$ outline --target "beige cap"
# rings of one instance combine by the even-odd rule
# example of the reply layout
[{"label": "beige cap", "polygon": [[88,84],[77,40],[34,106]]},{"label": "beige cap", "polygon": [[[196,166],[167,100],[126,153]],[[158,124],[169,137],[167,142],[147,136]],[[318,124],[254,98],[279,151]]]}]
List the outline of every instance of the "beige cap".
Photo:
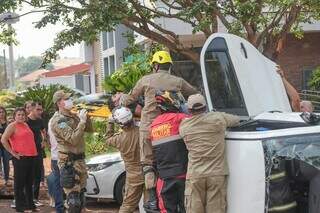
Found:
[{"label": "beige cap", "polygon": [[53,103],[56,104],[59,100],[64,99],[68,99],[71,95],[71,93],[66,93],[62,90],[59,90],[55,92],[53,96]]},{"label": "beige cap", "polygon": [[206,106],[206,101],[203,95],[199,94],[195,94],[190,96],[189,97],[187,103],[188,109],[192,109],[195,110],[200,109]]}]

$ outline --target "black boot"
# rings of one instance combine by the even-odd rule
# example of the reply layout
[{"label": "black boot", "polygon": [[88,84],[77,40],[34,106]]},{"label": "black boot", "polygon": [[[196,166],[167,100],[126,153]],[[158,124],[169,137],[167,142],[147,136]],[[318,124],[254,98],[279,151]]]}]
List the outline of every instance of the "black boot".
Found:
[{"label": "black boot", "polygon": [[149,195],[149,199],[144,205],[144,209],[145,207],[146,212],[159,212],[158,205],[156,190],[156,188],[152,188],[148,190]]}]

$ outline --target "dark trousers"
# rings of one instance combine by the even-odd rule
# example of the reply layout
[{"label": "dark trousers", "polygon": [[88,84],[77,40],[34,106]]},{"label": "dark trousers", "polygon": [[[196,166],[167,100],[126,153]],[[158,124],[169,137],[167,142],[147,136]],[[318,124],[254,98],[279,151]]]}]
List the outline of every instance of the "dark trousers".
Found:
[{"label": "dark trousers", "polygon": [[42,155],[37,155],[39,156],[35,157],[34,168],[34,176],[33,191],[34,199],[38,200],[39,196],[40,187],[41,179],[41,169],[43,166],[43,160]]},{"label": "dark trousers", "polygon": [[0,157],[2,161],[3,170],[4,176],[4,180],[7,181],[9,180],[9,173],[10,169],[9,164],[10,157],[10,153],[5,150],[4,148],[0,148]]},{"label": "dark trousers", "polygon": [[54,178],[54,180],[52,184],[52,194],[55,201],[55,205],[56,213],[63,213],[64,211],[63,191],[63,189],[60,183],[60,173],[58,165],[57,160],[51,160],[51,168]]},{"label": "dark trousers", "polygon": [[161,213],[185,213],[184,200],[185,183],[185,179],[183,178],[178,178],[162,179],[158,178],[157,183],[157,193],[159,204],[159,208]]},{"label": "dark trousers", "polygon": [[34,179],[34,164],[35,158],[33,157],[22,157],[19,159],[13,158],[14,174],[14,196],[16,204],[16,211],[31,210],[36,208],[33,201],[33,193],[32,186]]}]

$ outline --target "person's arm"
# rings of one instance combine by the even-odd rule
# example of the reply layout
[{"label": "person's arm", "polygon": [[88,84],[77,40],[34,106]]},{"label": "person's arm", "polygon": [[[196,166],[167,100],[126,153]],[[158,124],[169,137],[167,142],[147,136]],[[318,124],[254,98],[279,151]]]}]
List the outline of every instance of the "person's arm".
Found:
[{"label": "person's arm", "polygon": [[286,90],[286,92],[290,100],[290,103],[292,108],[294,112],[300,112],[300,97],[296,89],[288,82],[284,76],[284,73],[280,66],[277,66],[277,71],[281,77],[283,83]]},{"label": "person's arm", "polygon": [[190,96],[191,95],[198,93],[200,92],[194,87],[186,81],[183,79],[182,78],[181,88],[181,92],[186,98]]},{"label": "person's arm", "polygon": [[136,84],[135,86],[129,94],[123,94],[120,99],[119,102],[119,104],[123,106],[127,106],[137,101],[139,97],[139,96],[144,95],[144,87],[142,81],[142,79],[140,79]]},{"label": "person's arm", "polygon": [[106,144],[108,145],[116,148],[119,149],[121,148],[122,135],[121,134],[123,133],[115,133],[117,134],[113,134],[112,136],[107,136],[106,140]]},{"label": "person's arm", "polygon": [[41,134],[42,138],[41,147],[44,148],[49,145],[47,132],[45,128],[44,121],[43,119],[41,122],[42,123],[41,130]]},{"label": "person's arm", "polygon": [[6,150],[14,157],[18,159],[20,159],[20,155],[19,154],[14,152],[11,148],[10,144],[9,143],[9,138],[10,138],[13,133],[14,135],[15,128],[13,123],[12,123],[10,124],[9,124],[2,136],[1,138],[1,142]]},{"label": "person's arm", "polygon": [[93,132],[94,132],[94,131],[91,119],[92,118],[88,117],[86,123],[85,132],[91,132],[89,133]]},{"label": "person's arm", "polygon": [[239,117],[235,115],[224,113],[222,113],[222,115],[227,125],[227,127],[234,127],[239,125],[240,123],[240,117]]}]

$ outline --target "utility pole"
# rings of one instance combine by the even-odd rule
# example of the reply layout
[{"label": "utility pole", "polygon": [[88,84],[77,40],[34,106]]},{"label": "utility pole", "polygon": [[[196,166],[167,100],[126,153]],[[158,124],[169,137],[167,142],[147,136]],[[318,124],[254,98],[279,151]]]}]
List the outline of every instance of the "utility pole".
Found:
[{"label": "utility pole", "polygon": [[[9,48],[9,88],[13,89],[14,85],[15,74],[13,60],[14,62],[13,49],[13,45],[14,44],[10,43]],[[8,24],[9,30],[13,29],[12,28],[11,24]]]},{"label": "utility pole", "polygon": [[4,62],[3,60],[4,72],[4,79],[5,77],[4,85],[5,83],[4,87],[7,88],[8,88],[7,80],[8,80],[7,74],[6,59],[6,52],[4,48],[3,50],[3,54]]},{"label": "utility pole", "polygon": [[[12,24],[13,24],[19,21],[19,15],[13,12],[7,12],[0,14],[0,22],[4,22],[4,23],[8,24],[8,29],[11,30],[12,28]],[[12,89],[13,89],[14,85],[14,78],[15,78],[13,62],[14,61],[13,54],[13,46],[12,41],[9,45],[9,88]]]}]

